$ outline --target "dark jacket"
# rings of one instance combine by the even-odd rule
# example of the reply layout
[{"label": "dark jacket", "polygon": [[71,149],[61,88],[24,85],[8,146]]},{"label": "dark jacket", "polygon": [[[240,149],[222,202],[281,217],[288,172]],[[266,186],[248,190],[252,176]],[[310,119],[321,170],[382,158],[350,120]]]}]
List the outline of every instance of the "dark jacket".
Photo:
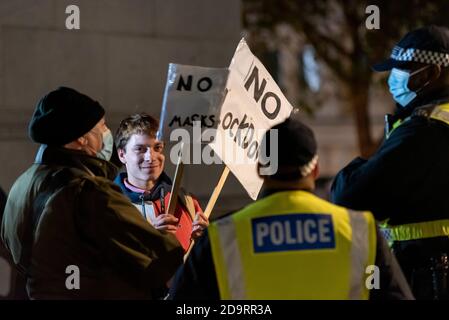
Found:
[{"label": "dark jacket", "polygon": [[0,220],[3,215],[3,212],[6,204],[7,196],[5,192],[0,187]]},{"label": "dark jacket", "polygon": [[[141,204],[146,201],[152,201],[155,207],[157,216],[158,215],[165,212],[167,208],[171,193],[172,185],[172,181],[168,175],[163,171],[150,193],[138,193],[131,190],[126,187],[124,180],[127,176],[127,172],[120,172],[117,176],[114,181],[120,188],[125,195],[129,198],[132,203],[137,204]],[[193,221],[197,212],[203,212],[196,197],[191,194],[188,194],[184,189],[180,188],[178,195],[179,195],[178,200],[180,201],[175,211],[175,216],[179,218],[179,214],[187,213]]]},{"label": "dark jacket", "polygon": [[[215,266],[213,260],[209,236],[207,230],[205,234],[200,238],[193,248],[185,264],[179,268],[172,286],[170,290],[170,299],[177,300],[219,300],[220,296],[219,292]],[[398,264],[394,256],[390,251],[386,242],[377,230],[376,252],[375,265],[379,267],[380,276],[380,289],[372,289],[370,292],[370,300],[392,300],[413,299],[413,296]],[[273,192],[265,192],[262,196],[268,196]]]},{"label": "dark jacket", "polygon": [[[83,153],[62,148],[49,147],[40,149],[35,163],[17,179],[10,192],[1,227],[1,235],[16,264],[27,276],[27,289],[31,298],[40,299],[133,299],[151,298],[151,289],[163,285],[182,262],[183,250],[172,235],[164,234],[151,227],[112,181],[116,174],[116,168],[109,163]],[[69,283],[74,271],[69,271],[68,266],[77,266],[80,277],[80,288],[69,290],[66,285],[66,279]]]},{"label": "dark jacket", "polygon": [[[123,193],[129,198],[132,203],[136,204],[140,208],[145,205],[145,201],[152,201],[156,216],[166,212],[171,194],[172,182],[168,175],[163,171],[150,193],[141,193],[135,192],[127,188],[124,181],[127,177],[127,172],[122,172],[117,175],[114,182],[119,186]],[[190,216],[191,221],[194,220],[196,212],[202,212],[197,199],[189,195],[186,195],[184,191],[180,190],[178,199],[179,201],[175,209],[174,216],[180,219],[183,214]],[[166,284],[160,288],[153,290],[153,296],[158,299],[163,299],[167,294],[168,290]],[[188,250],[187,243],[185,248],[183,247],[185,253]],[[143,212],[144,208],[139,210]],[[178,238],[178,232],[175,236]]]},{"label": "dark jacket", "polygon": [[[331,191],[331,200],[337,204],[358,210],[370,210],[378,220],[389,219],[389,225],[395,225],[449,218],[449,198],[445,195],[449,187],[449,167],[447,163],[449,156],[449,126],[444,122],[421,116],[413,116],[392,132],[389,138],[385,140],[375,154],[368,160],[356,158],[338,173],[333,183]],[[449,101],[449,93],[441,93],[438,104]],[[420,104],[399,117],[403,118],[410,115]],[[421,100],[422,105],[436,103],[436,101]],[[399,110],[399,114],[405,110]]]},{"label": "dark jacket", "polygon": [[[3,264],[2,268],[0,268],[0,272],[4,274],[0,274],[0,278],[7,276],[9,276],[9,279],[5,281],[0,279],[0,300],[27,300],[28,296],[25,289],[25,281],[23,277],[16,269],[13,262],[10,254],[7,250],[0,237],[0,264]],[[7,196],[0,187],[0,223],[2,219],[7,199]]]},{"label": "dark jacket", "polygon": [[[368,160],[356,158],[338,173],[332,186],[332,201],[337,204],[358,210],[370,210],[379,221],[388,219],[388,224],[393,226],[421,222],[449,219],[449,198],[446,193],[449,188],[449,126],[445,122],[429,118],[417,112],[428,105],[437,105],[449,102],[449,90],[441,90],[430,98],[421,98],[405,109],[399,109],[395,116],[396,119],[408,119],[393,131],[389,137],[382,144],[377,152]],[[407,278],[412,283],[412,274],[416,266],[426,264],[435,252],[449,252],[449,242],[447,237],[437,237],[437,239],[424,239],[408,241],[402,241],[394,245],[397,256]],[[420,250],[406,250],[409,244]],[[414,289],[415,296],[420,297],[419,289]],[[431,284],[430,274],[427,283]],[[409,252],[404,256],[405,251]]]},{"label": "dark jacket", "polygon": [[151,193],[147,193],[143,194],[135,192],[129,189],[125,186],[124,181],[127,177],[127,172],[121,172],[115,177],[114,181],[120,188],[125,195],[129,198],[131,202],[138,204],[141,203],[142,199],[145,201],[150,201],[154,202],[166,197],[167,193],[171,190],[172,185],[172,181],[165,172],[162,172],[155,185]]}]

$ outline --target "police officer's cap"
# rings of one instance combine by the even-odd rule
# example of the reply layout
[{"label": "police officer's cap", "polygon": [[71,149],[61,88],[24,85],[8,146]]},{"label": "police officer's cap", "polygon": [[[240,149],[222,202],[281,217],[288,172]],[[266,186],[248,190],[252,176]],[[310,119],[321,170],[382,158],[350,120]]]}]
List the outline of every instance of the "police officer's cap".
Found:
[{"label": "police officer's cap", "polygon": [[449,28],[432,25],[411,31],[404,36],[393,49],[389,59],[377,64],[372,67],[374,71],[387,71],[393,68],[399,68],[408,62],[412,61],[427,64],[434,64],[446,67],[449,66]]}]

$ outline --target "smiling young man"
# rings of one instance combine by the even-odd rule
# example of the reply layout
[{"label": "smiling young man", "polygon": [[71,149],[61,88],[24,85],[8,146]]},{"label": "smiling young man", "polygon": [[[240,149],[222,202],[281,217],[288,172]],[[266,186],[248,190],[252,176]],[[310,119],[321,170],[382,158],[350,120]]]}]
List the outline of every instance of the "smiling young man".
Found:
[{"label": "smiling young man", "polygon": [[130,116],[122,121],[116,133],[115,141],[120,161],[125,165],[126,171],[119,174],[115,180],[134,205],[139,209],[145,219],[157,229],[174,234],[186,251],[188,250],[191,240],[199,237],[208,224],[208,218],[203,214],[197,199],[180,191],[179,201],[174,216],[166,212],[170,195],[172,181],[164,171],[165,158],[164,153],[164,143],[156,139],[156,135],[159,125],[158,120],[149,115],[143,113]]}]

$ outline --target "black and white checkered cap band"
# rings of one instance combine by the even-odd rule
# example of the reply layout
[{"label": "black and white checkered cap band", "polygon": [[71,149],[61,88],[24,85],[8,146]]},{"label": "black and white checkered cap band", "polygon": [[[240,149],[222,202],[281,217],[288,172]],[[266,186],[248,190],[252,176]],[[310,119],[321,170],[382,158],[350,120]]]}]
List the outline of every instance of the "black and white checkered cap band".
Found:
[{"label": "black and white checkered cap band", "polygon": [[445,67],[449,66],[449,54],[418,49],[412,48],[405,49],[397,46],[395,46],[390,57],[395,60],[402,61],[413,61],[428,64],[434,64],[441,65]]}]

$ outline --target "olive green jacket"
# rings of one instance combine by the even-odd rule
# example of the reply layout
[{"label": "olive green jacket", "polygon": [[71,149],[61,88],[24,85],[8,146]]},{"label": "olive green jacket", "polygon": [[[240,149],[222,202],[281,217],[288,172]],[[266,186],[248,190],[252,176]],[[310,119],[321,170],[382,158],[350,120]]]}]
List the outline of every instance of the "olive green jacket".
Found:
[{"label": "olive green jacket", "polygon": [[15,263],[26,274],[28,295],[33,299],[142,299],[151,298],[151,291],[164,285],[182,262],[183,250],[174,236],[157,230],[145,221],[139,212],[121,192],[119,187],[111,181],[116,175],[116,168],[110,163],[77,151],[52,147],[41,147],[36,158],[36,162],[16,180],[12,188],[8,198],[1,226],[1,236]]}]

